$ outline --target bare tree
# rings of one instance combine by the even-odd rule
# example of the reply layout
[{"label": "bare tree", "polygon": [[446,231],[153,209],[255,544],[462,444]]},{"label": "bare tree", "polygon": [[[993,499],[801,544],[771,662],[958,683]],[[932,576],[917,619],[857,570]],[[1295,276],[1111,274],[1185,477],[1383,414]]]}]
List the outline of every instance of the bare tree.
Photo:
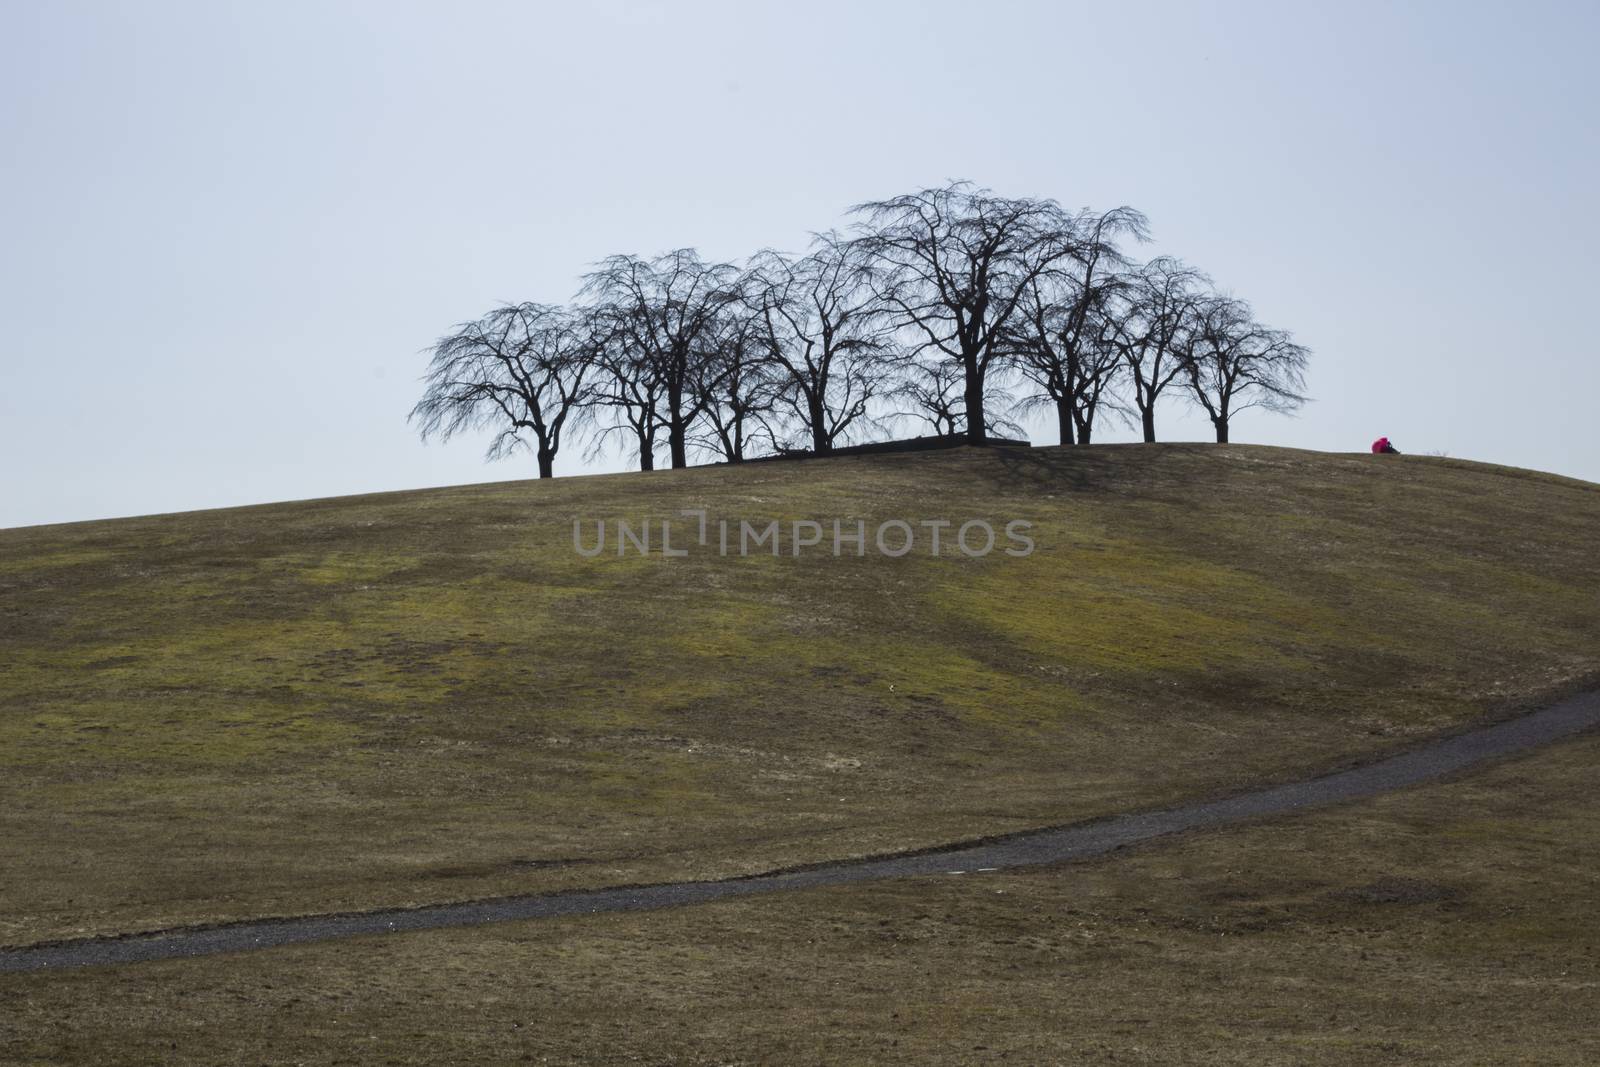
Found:
[{"label": "bare tree", "polygon": [[1231,419],[1240,411],[1256,407],[1289,414],[1305,402],[1304,377],[1310,350],[1293,342],[1289,332],[1267,328],[1256,322],[1247,303],[1234,298],[1218,296],[1203,301],[1197,308],[1195,326],[1186,344],[1185,365],[1194,401],[1205,410],[1215,428],[1217,443],[1228,443]]},{"label": "bare tree", "polygon": [[743,462],[752,443],[764,435],[775,449],[776,443],[769,417],[775,407],[778,385],[770,358],[765,325],[759,314],[741,303],[726,306],[712,331],[713,344],[708,357],[698,362],[695,386],[700,394],[704,431],[691,437],[693,444],[731,463]]},{"label": "bare tree", "polygon": [[1023,436],[1010,414],[1036,407],[1053,410],[1063,444],[1090,442],[1107,415],[1139,420],[1145,441],[1156,440],[1156,408],[1176,383],[1210,417],[1219,441],[1227,441],[1233,416],[1254,406],[1288,413],[1302,404],[1308,352],[1286,332],[1261,326],[1243,301],[1217,295],[1203,274],[1168,256],[1133,269],[1118,245],[1147,239],[1148,221],[1134,209],[1067,212],[1051,199],[1005,198],[967,181],[854,206],[852,236],[821,232],[803,257],[762,251],[744,271],[683,248],[652,258],[621,254],[603,260],[583,279],[580,307],[510,304],[461,327],[435,345],[423,396],[410,414],[425,439],[492,427],[491,459],[525,446],[537,454],[541,477],[550,476],[565,433],[592,430],[590,456],[621,439],[648,471],[664,438],[672,467],[686,467],[691,449],[738,463],[762,447],[827,454],[886,424],[911,420],[979,445],[995,433]]},{"label": "bare tree", "polygon": [[[915,424],[925,424],[938,436],[966,435],[967,413],[964,400],[964,376],[960,366],[943,358],[907,362],[900,367],[895,384],[885,396],[905,406],[892,411],[889,417],[895,421],[910,419]],[[988,385],[988,402],[986,409],[985,441],[996,434],[1022,439],[1026,436],[1021,426],[1009,418],[996,413],[1014,407],[1017,402],[1008,390],[992,381]]]},{"label": "bare tree", "polygon": [[652,363],[622,343],[611,314],[596,308],[586,308],[583,313],[591,323],[594,339],[594,359],[597,375],[589,403],[597,415],[597,429],[586,457],[591,460],[601,456],[612,439],[621,437],[635,455],[641,471],[653,471],[660,428],[659,417],[661,382]]},{"label": "bare tree", "polygon": [[965,431],[970,444],[982,444],[986,438],[985,385],[991,369],[1005,357],[1003,337],[1034,279],[1074,251],[1061,209],[1052,201],[1001,198],[968,182],[955,182],[946,186],[859,205],[851,211],[861,219],[859,244],[880,266],[880,293],[915,339],[912,352],[929,354],[954,364],[961,372]]},{"label": "bare tree", "polygon": [[1108,338],[1122,357],[1132,386],[1131,399],[1140,421],[1144,442],[1156,441],[1155,414],[1160,397],[1173,382],[1187,375],[1185,352],[1189,349],[1187,332],[1197,324],[1196,309],[1204,287],[1210,283],[1203,274],[1170,257],[1157,257],[1135,272],[1108,306],[1106,321]]},{"label": "bare tree", "polygon": [[1105,407],[1122,410],[1111,392],[1123,369],[1120,353],[1108,341],[1102,314],[1093,308],[1081,317],[1073,314],[1069,305],[1054,303],[1043,293],[1030,296],[1016,325],[1013,347],[1020,373],[1034,390],[1020,401],[1022,410],[1048,408],[1055,414],[1061,445],[1090,444],[1098,415]]},{"label": "bare tree", "polygon": [[860,247],[831,232],[818,235],[810,253],[796,261],[771,250],[757,256],[747,278],[747,300],[762,322],[776,379],[776,399],[794,416],[814,454],[826,454],[851,433],[870,423],[873,400],[888,387],[897,352],[885,308],[871,287],[871,265]]},{"label": "bare tree", "polygon": [[737,297],[735,282],[737,271],[728,264],[706,264],[693,249],[679,249],[650,260],[630,255],[611,256],[586,277],[582,293],[596,299],[598,311],[609,320],[608,335],[633,367],[656,383],[660,423],[666,432],[672,468],[686,467],[690,430],[705,404],[705,390],[696,387],[713,346],[718,313]]},{"label": "bare tree", "polygon": [[1082,212],[1064,220],[1073,252],[1026,284],[1018,312],[1004,332],[1019,372],[1036,390],[1022,399],[1024,407],[1049,407],[1056,413],[1061,444],[1091,443],[1096,417],[1122,367],[1120,353],[1108,339],[1107,307],[1127,283],[1119,271],[1128,265],[1116,242],[1120,236],[1146,240],[1149,226],[1143,214],[1125,206],[1103,213]]},{"label": "bare tree", "polygon": [[936,436],[952,436],[963,432],[962,388],[963,378],[959,367],[947,361],[931,362],[904,377],[895,390],[895,397],[908,406],[905,410],[897,412],[897,416],[926,422]]},{"label": "bare tree", "polygon": [[437,434],[444,441],[465,430],[495,429],[486,457],[494,460],[526,446],[536,453],[540,478],[550,478],[565,428],[583,415],[592,377],[591,352],[579,320],[564,308],[532,303],[501,306],[477,321],[464,323],[434,345],[423,396],[410,413],[424,441]]}]

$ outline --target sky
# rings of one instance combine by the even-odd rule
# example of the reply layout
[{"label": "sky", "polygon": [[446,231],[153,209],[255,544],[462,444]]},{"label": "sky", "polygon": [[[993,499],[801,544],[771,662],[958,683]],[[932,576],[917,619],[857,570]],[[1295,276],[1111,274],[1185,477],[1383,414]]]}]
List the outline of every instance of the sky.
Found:
[{"label": "sky", "polygon": [[[1312,349],[1309,405],[1295,418],[1251,411],[1236,422],[1233,440],[1352,452],[1387,434],[1399,448],[1548,470],[1600,482],[1600,347],[1593,323],[1600,118],[1600,3],[777,3],[301,2],[0,0],[0,527],[533,476],[531,455],[485,464],[482,439],[423,444],[407,421],[433,340],[502,301],[567,301],[587,267],[608,254],[690,247],[730,260],[764,247],[798,249],[855,203],[966,177],[1006,195],[1050,197],[1071,208],[1133,205],[1151,217],[1155,239],[1142,253],[1182,255]],[[1157,426],[1163,439],[1205,440],[1205,420],[1174,404]],[[621,455],[589,463],[570,445],[557,474],[623,469]],[[1030,426],[1035,444],[1055,443],[1052,425]],[[1108,428],[1103,440],[1134,440],[1133,428]]]}]

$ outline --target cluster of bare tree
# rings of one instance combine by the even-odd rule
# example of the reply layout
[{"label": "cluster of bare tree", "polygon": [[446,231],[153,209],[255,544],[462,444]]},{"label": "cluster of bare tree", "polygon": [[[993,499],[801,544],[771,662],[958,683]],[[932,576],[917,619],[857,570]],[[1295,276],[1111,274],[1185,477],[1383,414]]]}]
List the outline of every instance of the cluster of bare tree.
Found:
[{"label": "cluster of bare tree", "polygon": [[650,259],[619,254],[597,264],[571,305],[522,304],[502,307],[458,328],[434,346],[423,397],[410,414],[424,438],[493,429],[492,458],[524,446],[536,452],[541,477],[550,477],[565,435],[586,434],[593,454],[621,441],[649,471],[662,445],[675,468],[697,453],[735,462],[762,453],[808,450],[819,455],[913,422],[981,444],[993,434],[1022,434],[1015,420],[1043,408],[1054,411],[1063,444],[1089,443],[1099,419],[1133,419],[1152,442],[1162,398],[1177,395],[1205,411],[1222,443],[1237,412],[1253,406],[1289,412],[1302,402],[1308,352],[1285,332],[1260,325],[1245,302],[1218,292],[1204,274],[1168,256],[1135,263],[1122,245],[1147,240],[1147,219],[1134,209],[1071,212],[1048,200],[1012,199],[961,182],[855,206],[853,231],[820,233],[804,256],[764,250],[742,265],[710,263],[688,248]]}]

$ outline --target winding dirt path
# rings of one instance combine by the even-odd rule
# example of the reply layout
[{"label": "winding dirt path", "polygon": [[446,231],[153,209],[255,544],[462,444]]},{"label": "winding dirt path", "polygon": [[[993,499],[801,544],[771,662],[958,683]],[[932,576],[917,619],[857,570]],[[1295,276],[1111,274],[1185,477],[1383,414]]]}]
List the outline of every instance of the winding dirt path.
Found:
[{"label": "winding dirt path", "polygon": [[0,972],[18,972],[191,957],[369,935],[610,912],[635,911],[709,902],[725,898],[906,876],[980,873],[1009,868],[1045,865],[1102,855],[1122,847],[1181,832],[1207,829],[1359,799],[1446,776],[1494,759],[1515,755],[1600,727],[1599,690],[1505,721],[1427,742],[1402,753],[1342,771],[1250,791],[1223,799],[1194,803],[923,851],[844,861],[729,880],[687,882],[509,897],[415,908],[257,920],[0,949]]}]

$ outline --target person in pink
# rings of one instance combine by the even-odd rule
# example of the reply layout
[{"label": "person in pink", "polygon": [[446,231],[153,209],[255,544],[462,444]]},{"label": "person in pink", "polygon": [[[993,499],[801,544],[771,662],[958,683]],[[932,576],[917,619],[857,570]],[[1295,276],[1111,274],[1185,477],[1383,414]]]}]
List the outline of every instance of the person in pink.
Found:
[{"label": "person in pink", "polygon": [[1376,440],[1371,447],[1371,451],[1375,454],[1399,454],[1399,450],[1393,446],[1387,436],[1383,436]]}]

